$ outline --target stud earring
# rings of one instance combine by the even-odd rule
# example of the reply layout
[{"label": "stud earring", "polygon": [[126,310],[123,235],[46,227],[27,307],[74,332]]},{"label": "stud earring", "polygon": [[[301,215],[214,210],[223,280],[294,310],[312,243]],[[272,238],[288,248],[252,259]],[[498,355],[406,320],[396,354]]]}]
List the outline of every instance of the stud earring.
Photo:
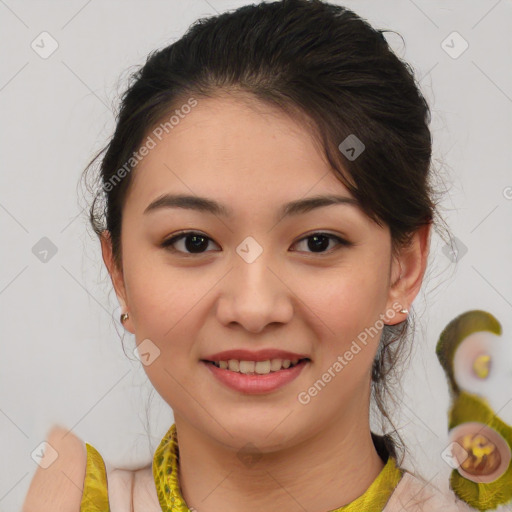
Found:
[{"label": "stud earring", "polygon": [[399,312],[403,314],[407,314],[409,313],[408,309],[404,308],[399,311]]},{"label": "stud earring", "polygon": [[120,315],[120,322],[123,323],[124,323],[124,321],[128,319],[129,315],[128,313],[124,313]]}]

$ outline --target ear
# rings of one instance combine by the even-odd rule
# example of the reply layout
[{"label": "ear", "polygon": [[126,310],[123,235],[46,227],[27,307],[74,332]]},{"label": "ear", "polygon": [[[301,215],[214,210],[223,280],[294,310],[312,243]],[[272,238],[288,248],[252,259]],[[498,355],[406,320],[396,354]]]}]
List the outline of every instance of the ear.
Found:
[{"label": "ear", "polygon": [[[103,260],[108,270],[114,289],[122,310],[122,312],[129,312],[128,307],[122,269],[118,268],[115,262],[113,254],[110,232],[107,230],[103,230],[100,238]],[[126,329],[132,333],[134,333],[131,317],[129,317],[123,324]]]},{"label": "ear", "polygon": [[393,255],[391,264],[390,277],[390,285],[386,310],[395,312],[385,323],[389,325],[393,325],[405,320],[407,314],[398,312],[400,309],[404,308],[409,310],[412,303],[419,291],[422,283],[427,263],[430,245],[430,238],[432,222],[422,226],[412,234],[410,242],[400,249]]}]

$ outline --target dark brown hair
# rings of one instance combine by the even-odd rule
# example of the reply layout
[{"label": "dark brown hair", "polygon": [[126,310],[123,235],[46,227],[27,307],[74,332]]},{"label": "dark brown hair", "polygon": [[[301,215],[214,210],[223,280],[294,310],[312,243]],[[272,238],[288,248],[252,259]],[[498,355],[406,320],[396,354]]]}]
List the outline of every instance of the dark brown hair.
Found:
[{"label": "dark brown hair", "polygon": [[[211,17],[197,20],[179,40],[149,55],[145,63],[133,75],[121,100],[114,136],[89,164],[88,168],[103,154],[94,201],[90,209],[90,223],[98,236],[106,229],[110,234],[116,265],[122,267],[121,235],[122,209],[136,163],[133,157],[151,130],[189,100],[213,97],[221,92],[229,94],[243,93],[279,109],[308,125],[337,177],[359,202],[365,213],[379,225],[389,225],[394,250],[404,246],[419,227],[433,222],[436,211],[435,191],[432,185],[430,111],[410,66],[392,51],[383,34],[392,31],[375,29],[366,21],[347,8],[318,0],[283,0],[278,2],[249,5]],[[412,325],[410,317],[395,326],[385,326],[372,371],[372,397],[384,419],[394,426],[384,406],[384,398],[394,399],[389,386],[392,375]],[[406,448],[395,428],[391,433],[373,438],[381,454],[389,453],[398,458],[397,447]],[[364,151],[352,160],[339,146],[350,136],[356,136],[364,145]],[[113,181],[123,168],[122,179]]]}]

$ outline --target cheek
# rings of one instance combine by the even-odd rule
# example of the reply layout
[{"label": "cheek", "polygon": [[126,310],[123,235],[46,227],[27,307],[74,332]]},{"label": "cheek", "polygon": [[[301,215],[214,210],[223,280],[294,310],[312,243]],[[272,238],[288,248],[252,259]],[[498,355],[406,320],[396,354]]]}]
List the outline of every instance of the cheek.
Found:
[{"label": "cheek", "polygon": [[160,396],[176,410],[186,409],[186,393],[184,397],[183,389],[192,389],[198,384],[194,382],[194,373],[190,371],[194,352],[194,339],[192,334],[197,327],[198,322],[195,308],[210,286],[202,285],[200,278],[188,279],[188,272],[141,259],[139,262],[131,261],[134,266],[126,265],[125,278],[136,335],[136,343],[141,347],[149,340],[150,353],[153,349],[155,355],[149,364],[143,364],[145,373]]},{"label": "cheek", "polygon": [[164,250],[153,247],[145,249],[137,242],[137,238],[126,235],[125,250],[123,257],[124,280],[132,319],[136,327],[137,337],[141,340],[147,338],[158,340],[162,340],[178,329],[182,320],[203,295],[208,284],[201,275],[201,269],[184,269],[173,266],[166,261]]},{"label": "cheek", "polygon": [[315,337],[323,342],[318,344],[316,355],[321,368],[325,371],[333,365],[339,355],[347,354],[347,364],[342,373],[355,386],[371,367],[380,339],[382,324],[379,315],[384,312],[387,298],[387,276],[382,261],[362,257],[327,274],[318,274],[316,279],[301,280],[301,295],[308,309],[314,313],[310,321],[316,325]]},{"label": "cheek", "polygon": [[318,274],[317,278],[309,278],[302,280],[300,287],[304,302],[314,310],[319,312],[329,326],[336,332],[347,332],[374,323],[386,302],[388,293],[387,275],[380,261],[369,259],[362,259],[357,263],[344,266],[322,274]]}]

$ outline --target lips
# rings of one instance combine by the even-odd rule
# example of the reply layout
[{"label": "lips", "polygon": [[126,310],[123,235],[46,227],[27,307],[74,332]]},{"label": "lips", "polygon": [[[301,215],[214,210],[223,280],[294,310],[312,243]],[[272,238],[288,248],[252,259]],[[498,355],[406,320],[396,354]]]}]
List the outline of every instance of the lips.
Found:
[{"label": "lips", "polygon": [[213,364],[208,362],[201,362],[204,366],[216,380],[225,386],[234,390],[240,393],[249,394],[265,394],[273,392],[289,384],[300,376],[310,363],[305,360],[303,360],[294,366],[265,374],[249,373],[247,374],[220,368]]},{"label": "lips", "polygon": [[241,349],[234,350],[229,350],[211,354],[201,359],[204,361],[226,361],[231,359],[249,361],[264,361],[272,359],[287,359],[291,360],[300,359],[310,359],[307,354],[290,352],[277,349],[266,349],[258,351],[253,351]]}]

